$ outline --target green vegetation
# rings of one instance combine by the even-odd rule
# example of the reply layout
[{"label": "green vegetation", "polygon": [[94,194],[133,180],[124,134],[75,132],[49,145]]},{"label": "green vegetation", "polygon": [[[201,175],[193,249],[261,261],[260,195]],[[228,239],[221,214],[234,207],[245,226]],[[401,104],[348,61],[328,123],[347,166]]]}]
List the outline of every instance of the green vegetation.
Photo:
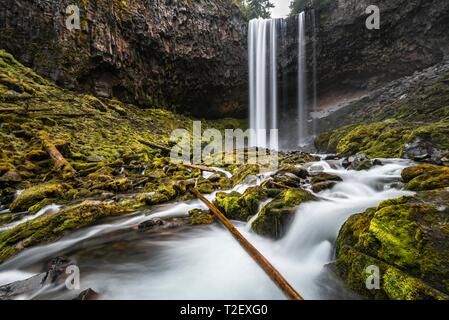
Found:
[{"label": "green vegetation", "polygon": [[233,3],[237,5],[240,9],[243,15],[249,20],[256,18],[271,18],[271,14],[270,10],[275,7],[270,0],[233,0]]},{"label": "green vegetation", "polygon": [[332,2],[330,1],[332,0],[292,0],[290,3],[290,8],[291,10],[290,15],[294,15],[299,14],[299,13],[308,9],[318,9],[322,8]]}]

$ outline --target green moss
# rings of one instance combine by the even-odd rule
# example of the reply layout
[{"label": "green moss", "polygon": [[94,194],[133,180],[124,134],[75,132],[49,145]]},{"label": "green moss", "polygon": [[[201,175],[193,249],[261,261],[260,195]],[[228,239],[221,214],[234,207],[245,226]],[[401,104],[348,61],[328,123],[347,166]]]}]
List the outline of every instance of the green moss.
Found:
[{"label": "green moss", "polygon": [[213,215],[208,210],[204,210],[194,209],[189,212],[190,220],[192,225],[205,225],[212,224],[215,220]]},{"label": "green moss", "polygon": [[249,175],[256,175],[260,173],[260,169],[258,165],[252,165],[248,164],[246,165],[236,165],[234,170],[232,171],[233,175],[231,179],[233,186],[235,186],[239,184]]},{"label": "green moss", "polygon": [[449,234],[444,227],[447,222],[449,191],[442,189],[432,191],[420,192],[413,196],[409,196],[382,202],[377,208],[368,209],[365,213],[353,216],[345,223],[340,232],[337,242],[337,257],[336,266],[337,272],[351,288],[364,295],[372,297],[372,293],[362,287],[361,273],[368,263],[382,267],[383,277],[382,291],[385,296],[391,299],[432,298],[448,298],[449,290]]},{"label": "green moss", "polygon": [[408,190],[419,191],[436,189],[445,187],[449,187],[449,168],[447,167],[428,164],[422,164],[422,165],[411,167],[403,170],[402,175],[403,180],[407,183],[405,187]]},{"label": "green moss", "polygon": [[15,227],[0,234],[0,263],[27,248],[46,243],[59,239],[65,232],[91,225],[104,218],[123,214],[131,212],[131,210],[122,208],[112,204],[98,202],[86,201],[81,204],[68,207],[55,214],[42,216],[30,221],[20,224]]},{"label": "green moss", "polygon": [[449,150],[449,121],[440,121],[432,123],[417,123],[403,122],[397,119],[391,119],[380,122],[367,123],[343,127],[332,132],[322,133],[315,141],[315,145],[320,152],[335,153],[341,156],[348,156],[365,153],[369,158],[387,158],[409,156],[405,154],[405,146],[415,141],[419,141],[438,149],[443,150]]},{"label": "green moss", "polygon": [[50,199],[58,199],[62,200],[65,199],[65,192],[71,188],[68,185],[60,183],[47,183],[32,187],[23,191],[13,202],[10,206],[10,209],[12,212],[25,211],[29,210],[29,208],[37,204],[41,201],[47,198]]},{"label": "green moss", "polygon": [[262,209],[257,218],[252,224],[252,230],[259,235],[275,238],[279,238],[284,234],[289,223],[295,211],[295,208],[304,202],[314,200],[316,199],[310,192],[300,189],[289,189],[282,192]]},{"label": "green moss", "polygon": [[314,175],[311,180],[312,185],[313,184],[330,181],[335,181],[337,182],[342,181],[342,178],[336,175],[325,173],[319,173],[321,174]]},{"label": "green moss", "polygon": [[8,214],[0,214],[0,226],[14,222],[19,220],[23,218],[25,216],[22,214],[12,214],[6,213]]},{"label": "green moss", "polygon": [[252,187],[247,189],[243,195],[237,192],[227,193],[217,193],[216,198],[216,203],[218,208],[225,214],[227,218],[235,220],[244,221],[248,221],[253,215],[257,214],[259,207],[260,202],[267,198],[267,192],[263,188],[259,187]]}]

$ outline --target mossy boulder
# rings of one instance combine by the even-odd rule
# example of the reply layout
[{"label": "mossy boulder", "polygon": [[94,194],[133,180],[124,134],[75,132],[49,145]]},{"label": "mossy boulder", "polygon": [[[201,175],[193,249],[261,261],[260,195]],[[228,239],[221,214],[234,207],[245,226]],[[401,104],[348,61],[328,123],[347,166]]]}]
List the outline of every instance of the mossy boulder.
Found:
[{"label": "mossy boulder", "polygon": [[320,174],[313,175],[311,179],[311,183],[314,184],[331,181],[338,182],[342,181],[342,179],[340,176],[332,174],[326,173],[318,173]]},{"label": "mossy boulder", "polygon": [[422,165],[410,167],[403,170],[402,175],[403,180],[407,183],[404,189],[415,191],[429,190],[441,188],[445,187],[449,187],[449,167],[433,165],[431,164],[422,164]]},{"label": "mossy boulder", "polygon": [[192,225],[205,225],[212,224],[215,220],[213,214],[208,210],[192,209],[194,210],[189,211],[189,215],[190,219]]},{"label": "mossy boulder", "polygon": [[245,165],[241,165],[235,166],[235,167],[232,172],[233,176],[232,174],[231,181],[233,186],[235,186],[243,182],[247,176],[252,175],[256,175],[260,173],[260,169],[258,165],[252,165],[249,164]]},{"label": "mossy boulder", "polygon": [[224,213],[226,217],[233,220],[237,220],[246,222],[247,221],[258,212],[260,202],[264,200],[268,197],[268,192],[261,187],[251,187],[246,190],[243,195],[237,192],[227,193],[217,193],[216,198],[216,204],[219,209]]},{"label": "mossy boulder", "polygon": [[12,202],[9,208],[12,212],[28,211],[30,207],[31,207],[44,200],[44,199],[65,200],[67,199],[66,193],[72,188],[66,184],[60,183],[46,183],[44,184],[37,185],[27,189],[20,193],[18,197]]},{"label": "mossy boulder", "polygon": [[252,224],[252,230],[256,233],[260,235],[278,239],[283,236],[295,212],[295,210],[298,206],[307,201],[317,200],[310,192],[299,188],[297,189],[292,189],[284,190],[262,209],[255,221]]},{"label": "mossy boulder", "polygon": [[301,165],[287,164],[280,168],[276,174],[282,174],[289,173],[294,175],[298,177],[299,178],[306,179],[309,175],[308,171],[302,166]]},{"label": "mossy boulder", "polygon": [[327,189],[329,189],[335,186],[338,182],[342,181],[342,178],[336,175],[325,173],[320,173],[313,176],[312,176],[311,180],[312,188],[313,192],[317,193]]},{"label": "mossy boulder", "polygon": [[20,224],[15,227],[0,234],[0,263],[27,248],[51,242],[56,240],[63,236],[68,231],[78,229],[91,225],[106,217],[116,216],[132,212],[131,210],[119,207],[115,205],[102,202],[86,201],[78,205],[67,207],[55,214],[44,215],[33,220]]},{"label": "mossy boulder", "polygon": [[[363,213],[352,216],[343,226],[337,239],[335,270],[350,288],[367,297],[377,299],[449,299],[449,229],[448,225],[449,209],[449,191],[445,189],[419,192],[415,195],[384,201],[378,207],[369,209]],[[365,269],[371,265],[378,266],[381,272],[381,290],[366,290],[365,282],[368,276]]]}]

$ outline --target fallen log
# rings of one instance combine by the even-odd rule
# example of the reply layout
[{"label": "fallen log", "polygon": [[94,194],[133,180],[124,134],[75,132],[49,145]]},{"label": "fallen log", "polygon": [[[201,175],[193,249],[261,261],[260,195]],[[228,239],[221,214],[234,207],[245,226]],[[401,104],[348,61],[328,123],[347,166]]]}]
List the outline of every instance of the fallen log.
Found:
[{"label": "fallen log", "polygon": [[198,191],[191,188],[190,192],[203,202],[231,233],[234,237],[247,252],[259,265],[266,273],[278,286],[284,293],[288,297],[293,300],[304,300],[302,296],[295,290],[272,264],[244,237],[224,215],[219,209]]},{"label": "fallen log", "polygon": [[55,162],[53,170],[57,172],[62,172],[65,177],[70,176],[77,172],[75,170],[71,165],[63,156],[56,147],[50,140],[46,132],[42,132],[38,135],[42,143],[43,147],[50,156]]}]

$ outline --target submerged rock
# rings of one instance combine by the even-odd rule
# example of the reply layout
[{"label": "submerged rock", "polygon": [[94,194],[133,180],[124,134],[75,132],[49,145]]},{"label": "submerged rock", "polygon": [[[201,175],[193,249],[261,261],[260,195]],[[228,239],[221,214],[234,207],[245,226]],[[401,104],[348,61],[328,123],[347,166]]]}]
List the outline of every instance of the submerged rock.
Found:
[{"label": "submerged rock", "polygon": [[282,192],[263,208],[254,222],[253,222],[251,227],[254,232],[260,235],[278,239],[283,236],[294,214],[296,207],[307,201],[315,200],[316,198],[308,191],[299,188],[297,189],[289,189]]},{"label": "submerged rock", "polygon": [[[363,213],[352,216],[343,226],[338,237],[336,254],[337,258],[334,267],[336,272],[346,283],[350,288],[367,297],[377,299],[449,299],[449,231],[448,227],[449,207],[449,190],[445,189],[420,192],[413,196],[408,196],[382,202],[378,207],[369,209]],[[365,283],[368,275],[366,268],[373,265],[380,269],[381,283],[380,290],[367,290]]]},{"label": "submerged rock", "polygon": [[57,257],[52,260],[49,264],[47,271],[36,275],[24,280],[17,281],[6,285],[0,286],[0,300],[8,300],[16,298],[20,296],[27,295],[31,295],[38,292],[40,290],[45,286],[52,285],[62,282],[63,278],[65,274],[65,269],[70,265],[70,261],[62,257]]}]

